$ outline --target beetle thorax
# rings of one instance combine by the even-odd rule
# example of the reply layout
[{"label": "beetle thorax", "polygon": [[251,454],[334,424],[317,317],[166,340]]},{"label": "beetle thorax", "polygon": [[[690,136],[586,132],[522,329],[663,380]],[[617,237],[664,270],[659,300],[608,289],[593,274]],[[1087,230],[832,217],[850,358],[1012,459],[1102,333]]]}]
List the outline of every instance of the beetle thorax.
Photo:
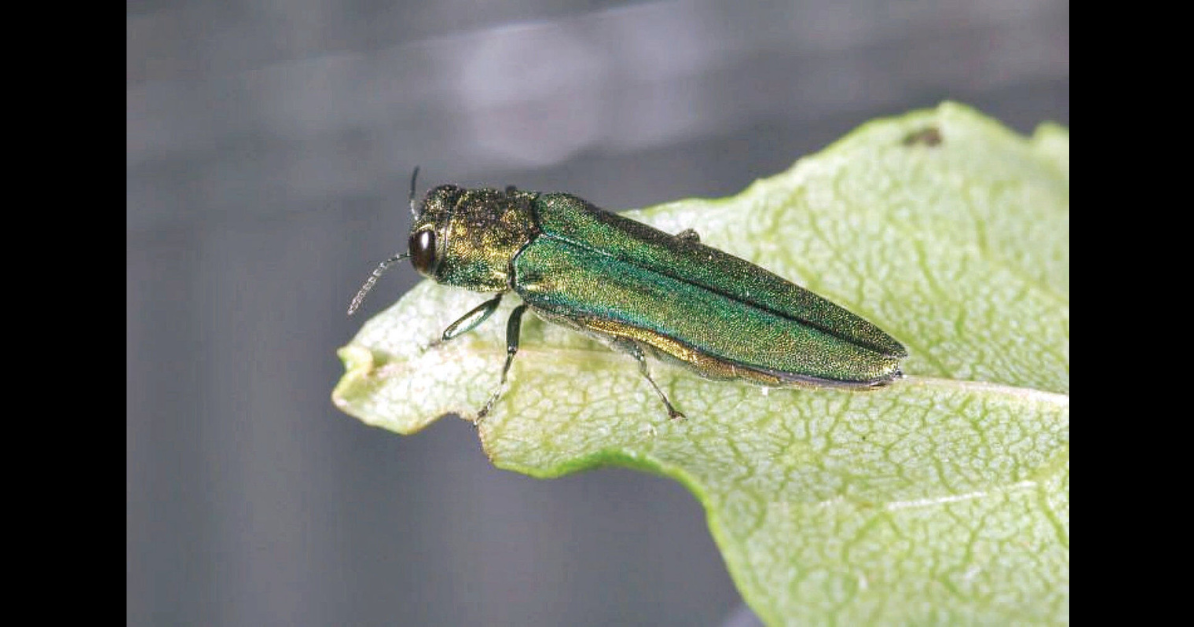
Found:
[{"label": "beetle thorax", "polygon": [[437,226],[442,238],[443,250],[436,278],[438,282],[482,292],[503,291],[509,288],[509,270],[511,262],[521,249],[533,239],[538,230],[532,204],[536,194],[524,192],[506,192],[488,189],[462,191],[445,216],[441,216]]}]

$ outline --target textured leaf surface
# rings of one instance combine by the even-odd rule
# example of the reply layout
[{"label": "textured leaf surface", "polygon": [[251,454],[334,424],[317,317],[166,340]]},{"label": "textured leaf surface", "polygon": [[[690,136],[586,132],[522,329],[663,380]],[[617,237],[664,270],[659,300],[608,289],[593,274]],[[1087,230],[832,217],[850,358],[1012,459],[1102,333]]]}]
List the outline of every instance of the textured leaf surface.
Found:
[{"label": "textured leaf surface", "polygon": [[[1069,481],[1068,131],[1048,124],[1026,139],[963,106],[947,103],[936,109],[869,123],[837,143],[729,199],[682,201],[627,214],[671,233],[695,227],[705,242],[783,275],[876,323],[909,347],[904,380],[875,392],[775,389],[703,380],[683,370],[653,363],[656,380],[689,419],[671,422],[631,359],[528,315],[507,392],[479,430],[486,452],[498,467],[546,478],[604,464],[626,465],[676,478],[700,499],[732,576],[750,606],[769,624],[948,623],[1068,623]],[[518,299],[509,297],[492,321],[447,344],[427,348],[446,326],[486,297],[425,282],[366,325],[340,353],[347,371],[333,395],[338,407],[366,422],[410,434],[449,412],[472,417],[495,388],[505,353],[503,319]]]}]

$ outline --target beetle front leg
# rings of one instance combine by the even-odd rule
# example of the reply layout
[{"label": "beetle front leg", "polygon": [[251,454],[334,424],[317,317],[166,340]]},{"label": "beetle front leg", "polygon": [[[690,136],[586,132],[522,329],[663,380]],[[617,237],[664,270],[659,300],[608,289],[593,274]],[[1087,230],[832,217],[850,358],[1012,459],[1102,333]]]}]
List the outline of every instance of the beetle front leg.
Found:
[{"label": "beetle front leg", "polygon": [[522,303],[512,311],[507,323],[507,357],[501,375],[498,387],[485,405],[478,413],[473,425],[479,425],[484,418],[488,415],[496,401],[500,398],[507,379],[507,374],[511,367],[513,359],[519,348],[519,340],[522,317],[528,306]]},{"label": "beetle front leg", "polygon": [[499,306],[504,294],[500,292],[497,296],[481,304],[450,325],[443,333],[438,343],[443,343],[471,330],[486,320]]}]

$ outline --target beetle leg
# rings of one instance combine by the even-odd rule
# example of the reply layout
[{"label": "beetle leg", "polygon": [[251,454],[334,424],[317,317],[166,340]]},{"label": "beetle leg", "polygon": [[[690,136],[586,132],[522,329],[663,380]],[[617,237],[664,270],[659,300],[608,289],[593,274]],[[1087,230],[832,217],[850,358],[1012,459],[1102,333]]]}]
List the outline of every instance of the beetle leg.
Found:
[{"label": "beetle leg", "polygon": [[696,229],[688,228],[676,234],[676,237],[685,241],[696,242],[700,242],[700,237]]},{"label": "beetle leg", "polygon": [[497,296],[483,303],[467,313],[448,327],[443,333],[439,343],[447,342],[455,337],[471,330],[486,320],[498,308],[504,294],[498,294]]},{"label": "beetle leg", "polygon": [[665,405],[668,412],[669,419],[685,418],[686,416],[681,412],[675,409],[665,394],[654,381],[651,376],[644,352],[639,344],[631,341],[622,343],[622,347],[633,357],[638,361],[640,372],[647,380]]},{"label": "beetle leg", "polygon": [[473,425],[479,425],[483,419],[487,416],[495,402],[500,398],[507,379],[507,375],[514,357],[518,350],[522,315],[528,307],[526,304],[521,304],[512,311],[507,323],[507,356],[498,387],[485,405],[478,413]]}]

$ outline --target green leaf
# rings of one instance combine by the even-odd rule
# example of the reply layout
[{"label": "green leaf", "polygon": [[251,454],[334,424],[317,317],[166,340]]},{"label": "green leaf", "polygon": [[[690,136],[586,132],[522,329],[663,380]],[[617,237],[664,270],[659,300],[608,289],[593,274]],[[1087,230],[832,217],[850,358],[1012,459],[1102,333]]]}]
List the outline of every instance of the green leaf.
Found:
[{"label": "green leaf", "polygon": [[[689,487],[706,509],[710,528],[744,599],[769,624],[1068,623],[1069,468],[1068,131],[1048,124],[1026,139],[966,107],[950,104],[868,124],[821,152],[729,199],[681,201],[627,214],[670,232],[696,227],[703,242],[741,256],[811,289],[877,324],[909,347],[904,380],[873,392],[771,388],[703,380],[687,371],[653,363],[654,378],[689,419],[671,422],[631,359],[528,315],[507,391],[478,432],[495,466],[545,478],[605,464],[630,466],[672,477]],[[333,395],[338,407],[366,422],[402,433],[416,432],[446,412],[473,416],[496,387],[505,354],[504,325],[494,320],[448,343],[428,348],[445,327],[486,297],[423,282],[387,312],[375,317],[340,354],[348,370]],[[501,321],[515,303],[507,301],[495,319]]]}]

